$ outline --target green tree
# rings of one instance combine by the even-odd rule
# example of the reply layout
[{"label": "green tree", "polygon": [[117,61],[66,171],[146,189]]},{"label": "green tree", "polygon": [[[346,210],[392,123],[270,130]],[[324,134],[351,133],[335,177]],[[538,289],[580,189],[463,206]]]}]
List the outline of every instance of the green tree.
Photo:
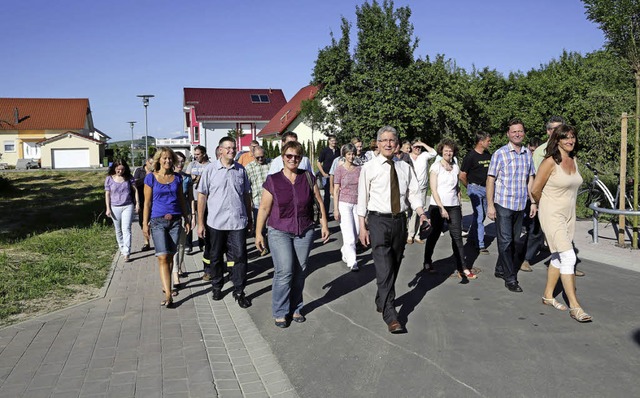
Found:
[{"label": "green tree", "polygon": [[[640,0],[583,0],[586,10],[587,18],[599,25],[606,37],[608,47],[627,62],[635,78],[636,94],[635,129],[634,150],[634,179],[638,182],[639,174],[640,128]],[[635,216],[632,243],[634,248],[638,248],[638,217]],[[634,209],[638,210],[638,184],[634,184]]]}]

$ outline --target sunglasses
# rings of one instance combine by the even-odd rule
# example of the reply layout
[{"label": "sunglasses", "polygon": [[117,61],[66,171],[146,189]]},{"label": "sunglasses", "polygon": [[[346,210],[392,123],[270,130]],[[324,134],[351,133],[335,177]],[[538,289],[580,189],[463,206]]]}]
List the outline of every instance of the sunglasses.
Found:
[{"label": "sunglasses", "polygon": [[300,161],[302,157],[303,156],[293,154],[284,154],[285,158],[288,160],[295,159],[293,160]]},{"label": "sunglasses", "polygon": [[264,159],[264,156],[259,156],[255,157],[256,160],[260,160]]}]

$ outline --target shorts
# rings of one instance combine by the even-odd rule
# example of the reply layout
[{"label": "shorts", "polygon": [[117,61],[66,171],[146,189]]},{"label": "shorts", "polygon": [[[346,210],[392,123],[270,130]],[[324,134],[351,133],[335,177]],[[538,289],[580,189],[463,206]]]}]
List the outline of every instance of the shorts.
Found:
[{"label": "shorts", "polygon": [[176,253],[181,229],[181,216],[174,216],[172,220],[167,220],[163,217],[151,218],[149,225],[155,249],[155,255],[158,256],[171,254],[172,255]]}]

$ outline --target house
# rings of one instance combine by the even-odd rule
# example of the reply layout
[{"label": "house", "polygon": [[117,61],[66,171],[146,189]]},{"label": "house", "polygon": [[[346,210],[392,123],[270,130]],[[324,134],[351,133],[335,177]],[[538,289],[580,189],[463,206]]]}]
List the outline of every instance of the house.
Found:
[{"label": "house", "polygon": [[180,152],[185,155],[186,158],[189,159],[191,155],[191,144],[188,136],[179,136],[174,138],[155,138],[155,144],[156,148],[163,147],[167,147],[171,148],[175,152]]},{"label": "house", "polygon": [[306,124],[300,115],[302,101],[314,99],[319,89],[317,86],[309,85],[300,90],[283,106],[260,132],[257,137],[264,139],[278,139],[285,131],[292,131],[296,133],[298,137],[298,141],[306,143],[310,141],[317,142],[321,137],[326,138],[318,132],[313,132],[310,126]]},{"label": "house", "polygon": [[184,88],[184,99],[183,108],[185,115],[184,127],[192,146],[203,145],[211,152],[213,151],[222,137],[228,136],[230,131],[238,131],[243,134],[237,138],[238,150],[248,149],[250,142],[258,137],[258,133],[287,102],[281,89],[235,89],[213,88]]},{"label": "house", "polygon": [[110,137],[95,128],[88,99],[18,98],[0,98],[0,134],[2,161],[15,166],[21,158],[39,160],[42,167],[53,168],[99,167],[104,154],[105,143]]}]

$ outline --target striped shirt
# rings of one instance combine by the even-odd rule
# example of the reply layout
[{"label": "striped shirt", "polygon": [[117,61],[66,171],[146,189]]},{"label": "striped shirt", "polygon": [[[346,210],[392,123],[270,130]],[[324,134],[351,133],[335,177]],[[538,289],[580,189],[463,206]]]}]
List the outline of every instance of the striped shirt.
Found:
[{"label": "striped shirt", "polygon": [[516,211],[520,211],[524,209],[527,203],[528,191],[527,183],[529,177],[534,175],[535,171],[531,153],[525,146],[521,146],[519,154],[510,142],[499,149],[492,155],[487,175],[495,177],[494,203],[511,210]]}]

